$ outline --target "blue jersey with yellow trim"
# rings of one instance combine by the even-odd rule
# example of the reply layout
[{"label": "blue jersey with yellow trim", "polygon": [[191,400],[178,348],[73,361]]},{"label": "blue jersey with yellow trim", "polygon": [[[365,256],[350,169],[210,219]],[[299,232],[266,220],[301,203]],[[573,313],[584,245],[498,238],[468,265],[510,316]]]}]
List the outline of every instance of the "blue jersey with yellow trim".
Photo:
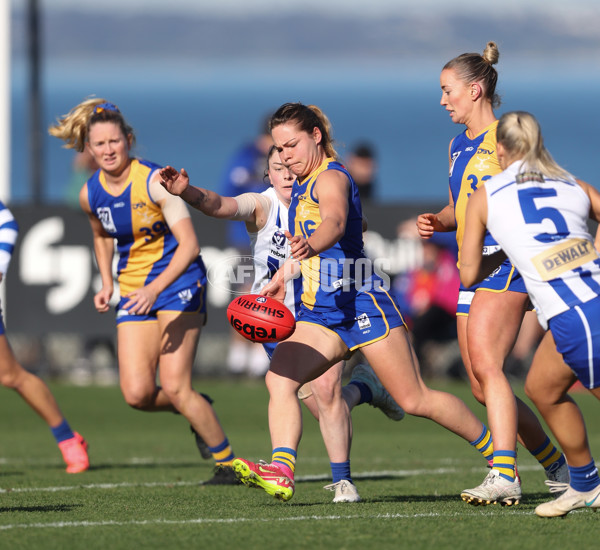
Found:
[{"label": "blue jersey with yellow trim", "polygon": [[[453,140],[450,151],[451,161],[449,178],[450,188],[454,203],[455,220],[457,225],[456,236],[459,252],[459,258],[464,232],[465,218],[468,199],[481,183],[502,171],[499,164],[496,153],[496,129],[498,122],[497,120],[487,127],[477,136],[471,139],[467,136],[467,129]],[[485,237],[484,246],[492,246],[497,244],[488,232]]]},{"label": "blue jersey with yellow trim", "polygon": [[345,232],[341,239],[329,249],[301,262],[301,268],[303,281],[302,302],[310,309],[340,307],[349,300],[354,298],[358,289],[365,283],[371,282],[375,276],[371,271],[363,249],[362,226],[362,210],[357,186],[343,165],[331,158],[326,158],[320,166],[301,182],[297,180],[294,183],[289,211],[289,230],[294,235],[301,235],[308,239],[321,223],[318,200],[313,193],[318,176],[326,170],[337,170],[342,172],[348,177],[350,184],[348,199],[348,214]]},{"label": "blue jersey with yellow trim", "polygon": [[[150,176],[161,166],[141,159],[135,159],[131,162],[129,182],[117,195],[111,192],[107,186],[103,172],[99,170],[87,181],[89,205],[92,211],[101,222],[105,231],[116,239],[119,257],[117,271],[121,297],[146,285],[156,278],[168,265],[178,245],[177,241],[171,232],[160,207],[151,197],[149,191]],[[169,286],[169,290],[175,292],[182,288],[187,288],[202,277],[200,255],[178,279]]]}]

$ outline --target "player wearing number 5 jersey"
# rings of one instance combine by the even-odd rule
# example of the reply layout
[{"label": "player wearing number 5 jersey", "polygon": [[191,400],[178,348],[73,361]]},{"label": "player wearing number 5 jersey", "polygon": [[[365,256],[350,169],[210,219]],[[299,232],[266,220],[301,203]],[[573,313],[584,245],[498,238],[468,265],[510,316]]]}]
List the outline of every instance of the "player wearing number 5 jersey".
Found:
[{"label": "player wearing number 5 jersey", "polygon": [[[513,112],[502,115],[498,127],[498,156],[503,172],[489,180],[469,200],[460,269],[461,281],[469,286],[487,275],[501,260],[491,256],[482,258],[481,254],[486,226],[523,277],[541,324],[549,330],[536,354],[526,382],[526,391],[539,409],[564,451],[570,474],[570,485],[550,482],[551,490],[566,491],[556,500],[539,505],[535,511],[541,517],[562,516],[577,508],[600,508],[600,480],[588,443],[581,413],[567,392],[577,378],[600,400],[600,257],[587,227],[588,217],[600,222],[600,193],[591,186],[576,179],[557,165],[544,147],[539,125],[531,113]],[[566,364],[547,360],[548,349],[554,341]]]},{"label": "player wearing number 5 jersey", "polygon": [[112,263],[115,241],[117,246],[120,300],[117,306],[118,357],[121,389],[127,403],[134,408],[146,411],[168,411],[180,413],[189,421],[203,457],[214,457],[217,467],[210,484],[233,484],[237,482],[230,466],[234,454],[208,398],[194,391],[191,380],[192,368],[201,331],[206,319],[205,292],[205,272],[198,243],[187,208],[182,200],[167,193],[160,184],[157,165],[131,157],[130,152],[134,139],[133,132],[116,106],[102,99],[89,99],[77,106],[49,129],[51,134],[64,140],[70,148],[89,151],[99,167],[80,192],[80,205],[87,214],[92,228],[95,253],[103,285],[93,299],[99,313],[109,312],[113,289]]}]

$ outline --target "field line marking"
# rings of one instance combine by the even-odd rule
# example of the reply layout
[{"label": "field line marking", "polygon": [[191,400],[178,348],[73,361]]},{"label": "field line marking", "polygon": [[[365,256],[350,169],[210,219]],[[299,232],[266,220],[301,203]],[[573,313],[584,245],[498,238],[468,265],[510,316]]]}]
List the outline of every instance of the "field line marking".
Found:
[{"label": "field line marking", "polygon": [[[445,513],[393,514],[351,515],[305,516],[270,518],[201,518],[185,520],[168,520],[164,519],[120,521],[97,521],[32,523],[0,525],[0,530],[21,529],[30,529],[84,527],[122,526],[141,525],[175,525],[198,524],[215,524],[261,522],[270,523],[274,522],[303,521],[332,521],[365,519],[369,520],[378,519],[407,519],[430,518],[436,519],[444,517],[465,517],[464,512]],[[527,510],[519,511],[512,510],[505,512],[512,515],[532,515],[531,511]]]},{"label": "field line marking", "polygon": [[[144,482],[134,483],[130,482],[112,483],[95,483],[64,486],[44,487],[0,488],[0,494],[11,493],[54,492],[69,491],[83,489],[112,489],[138,487],[170,487],[199,486],[203,483],[200,480],[194,481],[152,482]],[[454,468],[435,468],[434,469],[392,470],[367,471],[352,474],[353,479],[374,479],[388,477],[405,477],[423,475],[443,475],[455,473],[461,470]],[[295,478],[295,482],[324,481],[329,481],[331,477],[330,473],[322,474],[299,476]],[[519,467],[519,471],[534,470],[540,468],[525,466]],[[482,468],[472,468],[476,472]]]}]

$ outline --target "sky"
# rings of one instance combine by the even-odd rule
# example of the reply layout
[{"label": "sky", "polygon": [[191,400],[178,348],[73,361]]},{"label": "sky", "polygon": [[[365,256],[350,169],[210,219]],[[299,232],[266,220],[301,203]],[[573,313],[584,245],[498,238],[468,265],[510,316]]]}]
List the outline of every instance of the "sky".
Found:
[{"label": "sky", "polygon": [[[84,11],[101,11],[112,9],[124,12],[137,10],[143,7],[144,12],[153,11],[160,12],[191,11],[199,13],[241,16],[251,13],[271,12],[276,9],[281,14],[300,11],[355,13],[365,16],[398,15],[414,12],[424,12],[439,14],[450,14],[474,8],[473,0],[421,0],[417,2],[405,0],[337,0],[302,0],[298,2],[275,0],[171,0],[104,0],[100,2],[89,0],[38,0],[43,9],[54,8],[66,8]],[[580,15],[587,10],[596,12],[600,11],[600,2],[596,0],[534,0],[504,0],[484,3],[486,13],[511,12],[518,13],[535,12],[539,13],[560,12],[566,15],[576,12]],[[13,5],[24,5],[25,0],[11,0]]]}]

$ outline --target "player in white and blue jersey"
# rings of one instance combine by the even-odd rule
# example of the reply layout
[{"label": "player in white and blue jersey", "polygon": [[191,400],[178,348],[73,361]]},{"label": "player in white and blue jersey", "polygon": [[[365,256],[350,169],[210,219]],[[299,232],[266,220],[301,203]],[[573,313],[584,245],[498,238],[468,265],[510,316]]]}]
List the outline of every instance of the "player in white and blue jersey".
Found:
[{"label": "player in white and blue jersey", "polygon": [[[3,386],[15,390],[34,411],[47,423],[67,464],[66,473],[78,473],[89,469],[89,458],[87,452],[87,443],[81,435],[73,431],[61,412],[57,403],[50,390],[43,380],[23,368],[14,355],[5,333],[4,320],[0,309],[0,382]],[[0,283],[4,278],[7,272],[18,235],[18,225],[10,210],[0,200]]]},{"label": "player in white and blue jersey", "polygon": [[84,185],[80,193],[80,203],[89,220],[93,234],[94,249],[102,283],[93,300],[99,313],[108,312],[114,291],[112,266],[115,243],[118,255],[117,269],[120,298],[116,308],[117,337],[120,383],[125,400],[130,406],[143,411],[168,411],[182,414],[189,422],[203,457],[215,459],[215,474],[208,484],[233,484],[237,482],[230,466],[234,453],[208,397],[195,391],[192,386],[192,368],[201,331],[206,319],[205,289],[206,277],[199,246],[187,208],[182,200],[167,193],[160,184],[157,164],[130,156],[135,136],[117,106],[103,99],[88,99],[74,108],[49,130],[52,135],[65,141],[67,147],[89,151],[99,168]]},{"label": "player in white and blue jersey", "polygon": [[[567,459],[571,484],[546,482],[556,491],[566,491],[556,500],[539,505],[535,513],[542,517],[563,516],[577,508],[600,508],[600,478],[590,450],[581,413],[567,392],[577,379],[600,400],[600,256],[587,226],[588,217],[600,222],[600,193],[593,187],[575,178],[556,164],[544,146],[539,124],[531,114],[519,111],[503,114],[497,128],[498,158],[504,171],[487,181],[469,200],[460,269],[461,279],[468,286],[482,279],[501,262],[502,258],[482,257],[483,238],[486,228],[498,242],[505,254],[522,275],[541,325],[549,330],[535,356],[526,383],[526,390],[556,437]],[[500,488],[510,483],[492,469],[487,483]],[[554,344],[564,360],[561,364],[546,359]]]}]

